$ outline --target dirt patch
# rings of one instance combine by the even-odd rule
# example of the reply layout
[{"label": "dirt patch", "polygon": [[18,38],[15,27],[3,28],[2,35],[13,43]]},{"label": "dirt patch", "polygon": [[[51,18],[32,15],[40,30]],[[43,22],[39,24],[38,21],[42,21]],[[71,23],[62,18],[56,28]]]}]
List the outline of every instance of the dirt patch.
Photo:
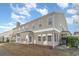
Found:
[{"label": "dirt patch", "polygon": [[9,44],[5,44],[4,47],[6,49],[7,49],[12,53],[17,56],[58,56],[69,55],[69,53],[61,51],[62,50],[50,49],[51,48],[47,46],[35,45],[30,45],[22,44],[8,43]]}]

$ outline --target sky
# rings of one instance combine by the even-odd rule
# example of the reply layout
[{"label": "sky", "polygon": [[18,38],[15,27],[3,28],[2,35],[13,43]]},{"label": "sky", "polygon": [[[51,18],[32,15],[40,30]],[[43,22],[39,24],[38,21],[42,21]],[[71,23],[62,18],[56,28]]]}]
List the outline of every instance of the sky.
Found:
[{"label": "sky", "polygon": [[23,24],[30,21],[42,16],[43,16],[47,14],[53,12],[57,12],[55,11],[59,12],[63,12],[65,16],[67,22],[68,28],[69,31],[72,32],[79,31],[79,13],[78,15],[79,9],[79,4],[77,3],[78,4],[73,3],[75,4],[71,3],[0,3],[0,33],[10,30],[16,26],[16,22],[21,22],[19,23]]}]

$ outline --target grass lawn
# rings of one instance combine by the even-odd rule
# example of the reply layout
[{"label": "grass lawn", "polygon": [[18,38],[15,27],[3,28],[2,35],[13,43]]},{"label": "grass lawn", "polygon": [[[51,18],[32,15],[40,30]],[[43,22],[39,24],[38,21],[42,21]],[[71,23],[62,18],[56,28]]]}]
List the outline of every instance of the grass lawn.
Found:
[{"label": "grass lawn", "polygon": [[74,50],[64,50],[54,49],[50,49],[49,47],[38,45],[29,45],[23,44],[9,43],[5,43],[3,46],[4,48],[8,50],[13,54],[16,56],[61,56],[74,55],[79,55],[78,51],[79,51],[78,49],[77,54],[74,54],[77,52]]}]

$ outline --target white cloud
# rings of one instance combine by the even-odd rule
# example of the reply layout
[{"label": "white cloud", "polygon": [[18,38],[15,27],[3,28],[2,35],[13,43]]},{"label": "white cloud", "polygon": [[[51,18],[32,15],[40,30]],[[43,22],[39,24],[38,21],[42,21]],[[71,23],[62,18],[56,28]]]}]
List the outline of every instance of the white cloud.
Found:
[{"label": "white cloud", "polygon": [[22,22],[25,18],[25,16],[21,16],[17,15],[14,13],[12,13],[11,16],[11,18],[17,22],[24,23]]},{"label": "white cloud", "polygon": [[66,17],[66,19],[68,24],[73,24],[73,18],[69,17]]},{"label": "white cloud", "polygon": [[45,8],[43,9],[37,9],[37,11],[43,15],[44,15],[48,14],[48,10]]},{"label": "white cloud", "polygon": [[0,26],[0,29],[4,30],[0,32],[3,32],[8,31],[15,27],[15,26],[14,22],[11,22]]},{"label": "white cloud", "polygon": [[76,31],[79,31],[79,28],[77,28]]},{"label": "white cloud", "polygon": [[78,9],[79,11],[79,3],[74,3],[75,9]]},{"label": "white cloud", "polygon": [[67,13],[72,14],[76,14],[77,12],[77,10],[73,9],[69,9],[68,8]]},{"label": "white cloud", "polygon": [[37,6],[37,4],[35,3],[27,3],[26,2],[25,7],[29,9],[32,8],[36,8]]},{"label": "white cloud", "polygon": [[76,15],[72,16],[74,20],[73,19],[74,23],[79,24],[79,15]]},{"label": "white cloud", "polygon": [[30,16],[29,10],[27,10],[24,6],[21,8],[20,9],[18,5],[14,12],[22,15],[29,16]]},{"label": "white cloud", "polygon": [[9,27],[1,26],[0,27],[0,28],[4,28],[2,29],[7,28]]},{"label": "white cloud", "polygon": [[64,9],[65,8],[66,8],[70,5],[67,3],[57,3],[58,6]]},{"label": "white cloud", "polygon": [[79,24],[79,15],[74,15],[71,17],[66,17],[66,19],[68,24],[73,24],[71,25],[75,24]]},{"label": "white cloud", "polygon": [[10,5],[13,10],[13,12],[23,15],[28,16],[29,17],[30,15],[31,17],[30,12],[32,9],[33,7],[34,9],[38,6],[37,5],[36,3],[25,3],[23,7],[20,8],[18,3],[18,5],[15,6],[17,7],[14,7],[11,3]]}]

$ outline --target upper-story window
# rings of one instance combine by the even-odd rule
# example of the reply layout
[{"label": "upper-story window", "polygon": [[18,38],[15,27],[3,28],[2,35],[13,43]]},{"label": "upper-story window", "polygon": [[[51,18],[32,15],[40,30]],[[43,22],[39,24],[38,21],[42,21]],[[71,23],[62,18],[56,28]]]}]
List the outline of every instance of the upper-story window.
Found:
[{"label": "upper-story window", "polygon": [[52,16],[49,16],[48,19],[48,25],[52,25]]},{"label": "upper-story window", "polygon": [[33,29],[37,29],[37,25],[33,25],[32,27]]},{"label": "upper-story window", "polygon": [[35,25],[34,24],[32,28],[35,29]]},{"label": "upper-story window", "polygon": [[39,28],[43,27],[42,26],[42,24],[39,24]]},{"label": "upper-story window", "polygon": [[20,37],[20,33],[17,33],[17,36]]}]

